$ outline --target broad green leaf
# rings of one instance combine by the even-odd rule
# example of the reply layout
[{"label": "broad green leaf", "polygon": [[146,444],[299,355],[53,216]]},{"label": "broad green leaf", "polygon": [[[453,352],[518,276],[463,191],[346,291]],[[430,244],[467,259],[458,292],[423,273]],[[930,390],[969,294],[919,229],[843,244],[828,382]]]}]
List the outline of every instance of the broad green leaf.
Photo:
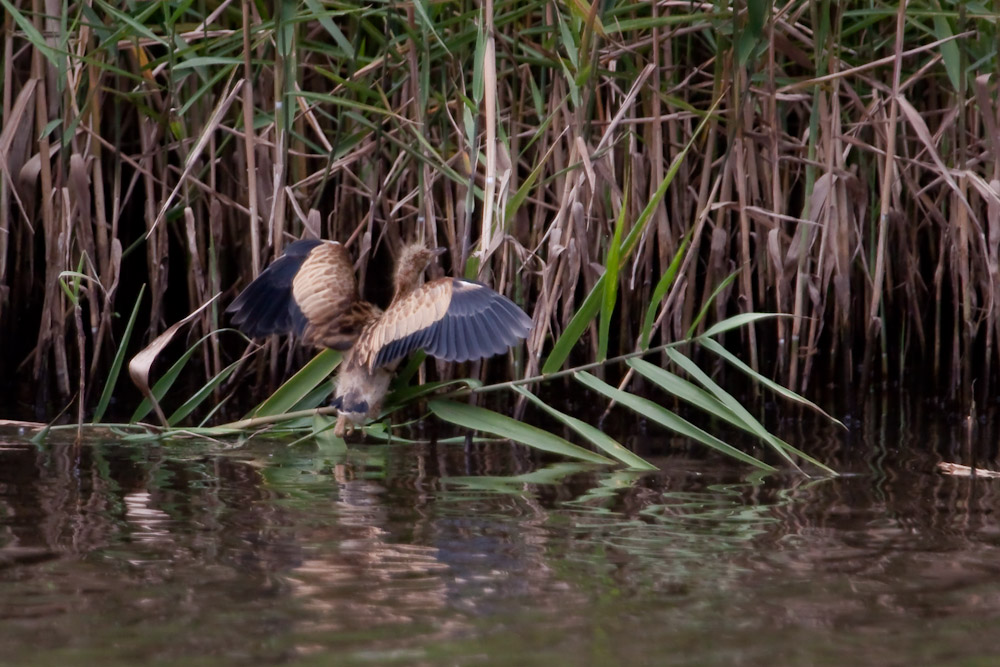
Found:
[{"label": "broad green leaf", "polygon": [[[948,77],[955,91],[959,91],[961,82],[961,58],[958,44],[954,39],[938,45]],[[940,14],[934,14],[933,19],[935,37],[939,40],[951,38],[954,34],[947,18]]]},{"label": "broad green leaf", "polygon": [[[213,334],[208,334],[191,345],[182,355],[164,374],[153,386],[150,390],[157,402],[161,402],[178,378],[186,364],[201,345],[203,341]],[[130,422],[138,422],[147,416],[154,407],[147,396],[142,401],[131,417]]]},{"label": "broad green leaf", "polygon": [[426,352],[421,349],[411,354],[410,358],[405,367],[399,370],[396,374],[393,384],[393,388],[402,388],[407,386],[422,364],[426,357]]},{"label": "broad green leaf", "polygon": [[57,70],[64,68],[66,55],[64,51],[59,51],[50,47],[45,38],[35,27],[32,21],[26,17],[8,0],[0,0],[0,3],[14,20],[32,46],[44,55]]},{"label": "broad green leaf", "polygon": [[762,0],[747,0],[747,22],[740,34],[736,45],[737,61],[741,66],[746,65],[755,47],[759,42],[763,32],[768,7],[771,3],[766,3]]},{"label": "broad green leaf", "polygon": [[39,134],[39,135],[36,139],[36,141],[40,140],[45,137],[50,133],[63,122],[61,118],[57,118],[48,122]]},{"label": "broad green leaf", "polygon": [[708,392],[689,381],[667,370],[641,359],[631,359],[627,363],[641,375],[656,384],[669,393],[703,411],[709,416],[721,419],[740,429],[746,430],[742,421],[726,406]]},{"label": "broad green leaf", "polygon": [[598,279],[593,288],[572,318],[554,345],[542,369],[543,374],[553,373],[559,370],[582,335],[599,310],[604,288],[605,274]]},{"label": "broad green leaf", "polygon": [[419,398],[430,395],[442,388],[455,385],[472,389],[482,388],[482,381],[472,378],[459,378],[454,380],[433,382],[404,387],[391,393],[386,400],[386,407],[395,407],[407,404]]},{"label": "broad green leaf", "polygon": [[248,415],[248,417],[258,417],[273,416],[286,413],[308,394],[328,380],[330,375],[340,363],[342,356],[340,352],[328,348],[319,353],[280,387],[267,399]]},{"label": "broad green leaf", "polygon": [[521,395],[568,427],[574,430],[577,434],[591,442],[597,448],[631,468],[643,470],[659,470],[656,466],[646,461],[622,445],[599,429],[581,420],[566,414],[552,407],[523,387],[515,385],[513,389]]},{"label": "broad green leaf", "polygon": [[439,399],[430,402],[429,408],[438,418],[465,428],[482,431],[521,443],[536,449],[594,463],[611,464],[613,461],[576,445],[560,437],[543,430],[487,409],[462,403]]},{"label": "broad green leaf", "polygon": [[243,65],[243,59],[235,56],[199,56],[178,62],[173,69],[176,71],[187,69],[205,67],[215,67],[226,66],[231,67]]},{"label": "broad green leaf", "polygon": [[574,378],[585,386],[602,394],[642,416],[668,429],[718,451],[728,456],[765,470],[774,471],[773,467],[726,443],[652,401],[618,389],[585,372],[574,373]]},{"label": "broad green leaf", "polygon": [[317,414],[313,416],[313,421],[311,435],[315,440],[321,454],[328,455],[339,456],[347,452],[347,444],[344,439],[334,434],[333,430],[337,420],[328,416]]},{"label": "broad green leaf", "polygon": [[592,472],[594,468],[594,464],[573,462],[571,463],[555,463],[531,472],[519,475],[503,477],[497,476],[443,477],[440,482],[446,485],[456,485],[466,489],[471,489],[512,494],[524,494],[524,486],[528,484],[539,485],[549,485],[560,484],[570,475]]}]

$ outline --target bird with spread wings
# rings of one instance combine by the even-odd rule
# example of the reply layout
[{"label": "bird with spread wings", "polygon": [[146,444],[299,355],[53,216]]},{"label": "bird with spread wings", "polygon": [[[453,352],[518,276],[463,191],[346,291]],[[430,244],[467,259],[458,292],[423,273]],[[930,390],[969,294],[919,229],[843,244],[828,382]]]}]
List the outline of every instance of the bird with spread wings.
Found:
[{"label": "bird with spread wings", "polygon": [[396,262],[393,299],[384,311],[360,297],[350,257],[345,247],[336,241],[300,240],[289,245],[283,255],[270,264],[228,307],[233,323],[252,338],[293,332],[307,345],[345,351],[331,403],[339,412],[335,433],[342,437],[347,429],[378,416],[395,369],[404,357],[420,348],[436,358],[449,361],[467,361],[502,353],[528,335],[533,321],[512,301],[479,282],[448,277],[421,283],[426,267],[443,249],[432,249],[420,242],[405,247]]}]

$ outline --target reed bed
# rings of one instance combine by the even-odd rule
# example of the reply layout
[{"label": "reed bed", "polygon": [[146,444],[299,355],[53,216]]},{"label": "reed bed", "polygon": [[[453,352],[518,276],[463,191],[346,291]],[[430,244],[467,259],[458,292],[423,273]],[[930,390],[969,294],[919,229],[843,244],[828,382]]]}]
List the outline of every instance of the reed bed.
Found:
[{"label": "reed bed", "polygon": [[[3,8],[0,166],[0,375],[21,387],[17,398],[48,417],[73,401],[75,412],[104,412],[121,362],[174,323],[197,311],[186,333],[202,379],[224,378],[211,387],[221,397],[238,382],[268,392],[302,360],[273,340],[265,354],[240,362],[246,342],[225,329],[224,305],[295,237],[320,236],[350,243],[362,287],[378,301],[392,255],[404,240],[419,236],[451,249],[444,270],[486,280],[534,313],[535,326],[517,375],[531,375],[684,338],[708,304],[708,322],[742,312],[786,312],[795,318],[750,322],[730,344],[750,366],[799,391],[808,392],[818,377],[854,384],[872,379],[931,382],[949,394],[990,387],[1000,360],[1000,108],[997,91],[1000,3],[687,2],[368,2],[84,2],[0,0]],[[598,313],[575,318],[601,284]]]}]

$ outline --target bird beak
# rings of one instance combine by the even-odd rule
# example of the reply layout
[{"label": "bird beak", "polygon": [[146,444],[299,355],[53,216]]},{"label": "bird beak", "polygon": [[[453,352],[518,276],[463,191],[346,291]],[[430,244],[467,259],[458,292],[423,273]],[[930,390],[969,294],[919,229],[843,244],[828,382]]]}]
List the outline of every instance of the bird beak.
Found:
[{"label": "bird beak", "polygon": [[436,255],[434,256],[439,256],[446,252],[447,248],[445,247],[438,247],[430,249],[431,254]]}]

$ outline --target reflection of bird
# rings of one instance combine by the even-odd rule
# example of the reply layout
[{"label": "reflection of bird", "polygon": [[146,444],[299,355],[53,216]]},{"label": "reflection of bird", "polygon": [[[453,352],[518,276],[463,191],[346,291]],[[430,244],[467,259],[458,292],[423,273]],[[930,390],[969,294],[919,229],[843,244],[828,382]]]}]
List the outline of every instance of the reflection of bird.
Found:
[{"label": "reflection of bird", "polygon": [[500,354],[529,333],[532,320],[514,303],[481,283],[455,278],[442,278],[420,285],[426,266],[444,249],[430,249],[420,242],[404,248],[396,264],[393,299],[385,311],[360,299],[350,258],[343,245],[331,241],[301,240],[290,244],[283,255],[266,268],[228,307],[233,323],[250,336],[295,332],[308,345],[347,351],[338,376],[332,403],[340,412],[335,432],[342,436],[346,428],[378,416],[393,373],[403,357],[420,348],[436,358],[451,361],[462,361]]}]

